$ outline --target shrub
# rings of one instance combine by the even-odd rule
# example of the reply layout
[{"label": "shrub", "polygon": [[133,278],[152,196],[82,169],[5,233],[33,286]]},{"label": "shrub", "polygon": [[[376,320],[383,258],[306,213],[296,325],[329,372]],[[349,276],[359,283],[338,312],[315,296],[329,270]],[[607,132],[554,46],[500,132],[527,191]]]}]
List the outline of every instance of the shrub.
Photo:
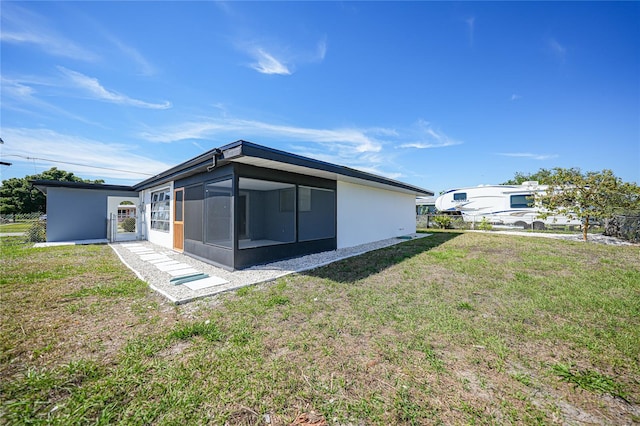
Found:
[{"label": "shrub", "polygon": [[449,228],[451,224],[451,216],[445,215],[438,215],[433,218],[433,220],[440,228],[445,229]]},{"label": "shrub", "polygon": [[129,218],[125,218],[122,222],[122,227],[125,232],[135,232],[136,226],[136,219],[132,217],[127,217]]},{"label": "shrub", "polygon": [[486,217],[483,217],[481,221],[478,225],[478,229],[488,231],[492,230],[492,224],[488,221]]}]

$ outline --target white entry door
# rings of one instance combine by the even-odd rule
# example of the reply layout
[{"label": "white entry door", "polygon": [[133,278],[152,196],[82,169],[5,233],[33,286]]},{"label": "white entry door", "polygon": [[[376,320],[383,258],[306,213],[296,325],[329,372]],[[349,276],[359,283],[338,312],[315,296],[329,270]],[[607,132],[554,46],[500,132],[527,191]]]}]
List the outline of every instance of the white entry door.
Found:
[{"label": "white entry door", "polygon": [[136,240],[139,233],[139,222],[137,204],[139,200],[138,197],[120,197],[110,196],[108,200],[107,225],[107,237],[111,242]]}]

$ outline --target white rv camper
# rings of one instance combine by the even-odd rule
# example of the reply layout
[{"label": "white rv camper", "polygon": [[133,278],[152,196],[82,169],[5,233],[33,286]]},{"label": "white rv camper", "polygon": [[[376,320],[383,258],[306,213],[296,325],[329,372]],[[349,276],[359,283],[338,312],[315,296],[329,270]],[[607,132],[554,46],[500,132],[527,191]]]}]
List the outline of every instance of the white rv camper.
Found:
[{"label": "white rv camper", "polygon": [[577,226],[582,225],[580,221],[557,215],[550,216],[545,219],[539,217],[540,209],[534,206],[534,198],[536,193],[544,192],[548,186],[540,185],[534,181],[529,181],[519,185],[485,185],[454,189],[447,191],[436,199],[435,206],[439,211],[452,213],[459,212],[462,216],[465,222],[479,223],[484,218],[493,224],[514,226],[526,228],[543,229],[548,226]]}]

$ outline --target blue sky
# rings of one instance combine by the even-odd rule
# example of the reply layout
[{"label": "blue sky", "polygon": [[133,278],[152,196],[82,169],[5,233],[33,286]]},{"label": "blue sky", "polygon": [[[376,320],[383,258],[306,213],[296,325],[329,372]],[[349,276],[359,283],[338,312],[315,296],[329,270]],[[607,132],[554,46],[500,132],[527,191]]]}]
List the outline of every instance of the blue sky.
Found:
[{"label": "blue sky", "polygon": [[208,150],[240,139],[379,174],[438,192],[453,187],[504,182],[519,172],[532,173],[542,168],[578,167],[585,171],[610,169],[625,181],[640,182],[640,2],[165,2],[1,2],[1,159],[14,165],[1,167],[2,179],[36,174],[55,166],[85,178],[101,178],[112,184],[133,184]]}]

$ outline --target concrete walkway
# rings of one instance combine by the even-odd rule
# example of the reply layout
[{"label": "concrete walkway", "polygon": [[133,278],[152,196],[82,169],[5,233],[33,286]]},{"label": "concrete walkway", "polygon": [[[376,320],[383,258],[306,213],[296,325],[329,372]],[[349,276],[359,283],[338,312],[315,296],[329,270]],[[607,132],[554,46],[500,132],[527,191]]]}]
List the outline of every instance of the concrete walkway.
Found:
[{"label": "concrete walkway", "polygon": [[[430,234],[412,234],[402,238],[393,238],[349,248],[314,254],[231,272],[166,248],[155,245],[147,241],[113,243],[109,245],[125,265],[131,269],[140,279],[148,283],[151,288],[177,305],[247,286],[275,280],[283,276],[316,268],[333,262],[406,241],[410,239],[426,237]],[[178,283],[182,279],[187,282]]]}]

